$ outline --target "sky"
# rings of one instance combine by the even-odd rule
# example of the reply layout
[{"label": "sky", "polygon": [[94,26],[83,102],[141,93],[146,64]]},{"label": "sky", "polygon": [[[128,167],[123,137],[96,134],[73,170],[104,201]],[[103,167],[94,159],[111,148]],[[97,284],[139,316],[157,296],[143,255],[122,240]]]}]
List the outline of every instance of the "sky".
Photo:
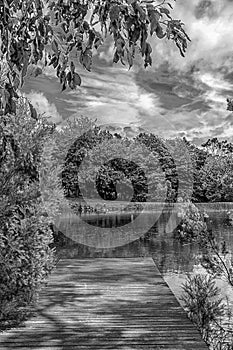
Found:
[{"label": "sky", "polygon": [[111,42],[102,47],[99,53],[95,53],[92,72],[88,72],[78,65],[76,70],[82,76],[82,86],[74,91],[68,90],[61,92],[61,87],[52,69],[47,68],[43,75],[36,78],[28,78],[23,90],[41,114],[42,112],[58,124],[74,115],[84,115],[96,120],[98,124],[107,126],[110,130],[121,132],[128,136],[132,136],[139,131],[148,131],[165,138],[176,137],[185,137],[192,142],[199,145],[209,138],[216,137],[233,141],[233,114],[226,110],[226,97],[233,97],[233,0],[177,0],[172,14],[173,18],[180,19],[185,23],[185,29],[192,41],[189,45],[185,58],[181,57],[176,47],[172,41],[159,39],[155,37],[149,38],[153,49],[152,57],[153,65],[145,70],[142,61],[138,58],[134,68],[130,70],[120,64],[112,64],[113,48]]}]

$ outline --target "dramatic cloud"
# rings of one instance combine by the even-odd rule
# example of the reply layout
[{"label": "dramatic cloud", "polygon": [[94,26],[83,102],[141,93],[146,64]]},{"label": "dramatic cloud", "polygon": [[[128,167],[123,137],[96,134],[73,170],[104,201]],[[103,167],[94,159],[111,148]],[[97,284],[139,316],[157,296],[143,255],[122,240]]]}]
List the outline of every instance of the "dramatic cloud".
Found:
[{"label": "dramatic cloud", "polygon": [[[149,92],[154,92],[162,104],[163,109],[162,114],[177,130],[178,134],[200,143],[203,138],[215,136],[232,139],[232,128],[225,119],[228,114],[226,110],[226,97],[233,97],[233,63],[231,43],[233,42],[233,24],[232,20],[233,8],[233,1],[217,0],[213,1],[207,0],[194,0],[190,2],[179,0],[176,4],[174,13],[176,18],[180,18],[186,24],[185,28],[192,40],[190,44],[185,58],[181,57],[176,47],[169,41],[151,40],[153,48],[153,67],[146,73],[139,69],[136,73],[137,84]],[[171,129],[167,134],[172,134]]]},{"label": "dramatic cloud", "polygon": [[207,138],[215,136],[232,140],[233,136],[233,115],[226,111],[226,97],[233,97],[233,57],[232,53],[233,33],[233,1],[227,0],[177,0],[173,13],[175,18],[181,19],[185,24],[185,28],[192,40],[188,48],[186,57],[182,58],[174,44],[169,40],[150,39],[153,46],[153,66],[145,71],[136,64],[134,69],[129,72],[127,68],[112,63],[113,47],[110,40],[101,49],[99,54],[94,55],[93,73],[85,72],[80,66],[78,69],[83,81],[82,87],[74,91],[66,91],[61,94],[61,88],[51,69],[47,69],[45,74],[35,79],[30,79],[24,89],[40,111],[50,115],[59,123],[63,119],[69,118],[72,114],[88,116],[97,120],[98,123],[118,132],[131,136],[143,128],[165,137],[185,136],[189,139],[199,144]]}]

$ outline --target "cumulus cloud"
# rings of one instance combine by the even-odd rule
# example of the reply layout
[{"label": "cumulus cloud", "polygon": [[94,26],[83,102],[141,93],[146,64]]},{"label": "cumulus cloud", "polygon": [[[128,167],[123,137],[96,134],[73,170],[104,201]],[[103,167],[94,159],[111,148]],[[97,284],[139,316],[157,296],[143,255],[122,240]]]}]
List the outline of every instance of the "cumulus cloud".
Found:
[{"label": "cumulus cloud", "polygon": [[61,122],[62,118],[57,109],[54,103],[50,103],[46,97],[42,92],[31,91],[30,93],[26,94],[27,97],[31,102],[39,114],[41,114],[52,122],[57,124]]},{"label": "cumulus cloud", "polygon": [[169,41],[166,42],[157,40],[153,40],[154,56],[154,64],[158,66],[166,59],[172,68],[184,71],[190,70],[194,65],[200,69],[220,69],[225,66],[232,70],[231,49],[231,44],[233,41],[233,23],[232,19],[233,7],[233,2],[228,0],[194,0],[190,1],[184,0],[177,1],[173,12],[173,16],[182,20],[185,24],[185,29],[189,35],[192,41],[189,45],[185,59],[180,56],[176,46]]}]

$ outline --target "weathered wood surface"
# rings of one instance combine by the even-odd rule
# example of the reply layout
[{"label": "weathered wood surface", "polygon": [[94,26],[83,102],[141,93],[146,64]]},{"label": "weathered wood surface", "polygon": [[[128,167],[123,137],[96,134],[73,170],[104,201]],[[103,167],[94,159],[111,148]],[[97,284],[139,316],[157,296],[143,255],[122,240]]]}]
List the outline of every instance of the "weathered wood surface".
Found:
[{"label": "weathered wood surface", "polygon": [[13,330],[0,334],[0,349],[30,349],[59,350],[63,349],[92,350],[156,350],[169,349],[190,350],[194,349],[203,350],[207,349],[198,332],[188,319],[185,313],[161,276],[151,258],[137,259],[103,259],[61,260],[51,277],[48,286],[42,291],[37,316],[27,321],[24,327]]}]

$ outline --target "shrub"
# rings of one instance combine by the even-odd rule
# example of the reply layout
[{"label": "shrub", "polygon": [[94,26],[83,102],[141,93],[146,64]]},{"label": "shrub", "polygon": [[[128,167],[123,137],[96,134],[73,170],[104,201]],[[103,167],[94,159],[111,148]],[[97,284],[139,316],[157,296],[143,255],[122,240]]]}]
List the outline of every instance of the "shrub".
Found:
[{"label": "shrub", "polygon": [[53,266],[54,250],[51,246],[53,239],[50,224],[52,216],[48,209],[51,198],[42,198],[39,185],[39,169],[43,147],[46,138],[53,130],[53,126],[48,124],[41,116],[37,120],[31,118],[29,105],[26,99],[22,98],[17,101],[17,114],[1,116],[0,121],[0,206],[0,327],[4,327],[7,320],[21,318],[22,312],[36,297],[39,290]]},{"label": "shrub", "polygon": [[228,350],[233,349],[233,334],[231,329],[232,327],[232,317],[229,305],[227,305],[222,298],[220,289],[216,286],[215,281],[213,276],[212,276],[198,274],[193,276],[188,276],[186,281],[183,285],[183,289],[184,293],[180,299],[184,302],[184,306],[188,313],[188,316],[192,322],[196,325],[204,340],[211,350]]},{"label": "shrub", "polygon": [[233,287],[233,258],[231,253],[227,246],[226,242],[223,240],[216,239],[216,237],[212,230],[208,230],[205,234],[200,235],[199,239],[199,243],[202,248],[202,252],[201,263],[204,268],[211,274],[215,277],[223,278]]},{"label": "shrub", "polygon": [[[0,230],[0,245],[1,249],[0,266],[0,320],[4,321],[8,319],[12,311],[15,312],[15,309],[25,308],[34,300],[40,288],[41,284],[45,282],[47,276],[53,267],[54,251],[50,247],[52,240],[52,233],[49,228],[47,218],[43,217],[41,210],[39,206],[35,206],[34,210],[30,209],[30,216],[26,216],[22,220],[17,212],[12,213],[8,220],[5,218]],[[9,305],[14,305],[14,309],[9,308]]]},{"label": "shrub", "polygon": [[192,240],[196,239],[207,230],[207,226],[205,222],[204,217],[203,215],[195,205],[189,201],[189,202],[185,203],[181,202],[180,201],[178,211],[178,215],[181,219],[181,220],[176,229],[174,233],[175,238],[179,239],[182,242],[192,241]]}]

